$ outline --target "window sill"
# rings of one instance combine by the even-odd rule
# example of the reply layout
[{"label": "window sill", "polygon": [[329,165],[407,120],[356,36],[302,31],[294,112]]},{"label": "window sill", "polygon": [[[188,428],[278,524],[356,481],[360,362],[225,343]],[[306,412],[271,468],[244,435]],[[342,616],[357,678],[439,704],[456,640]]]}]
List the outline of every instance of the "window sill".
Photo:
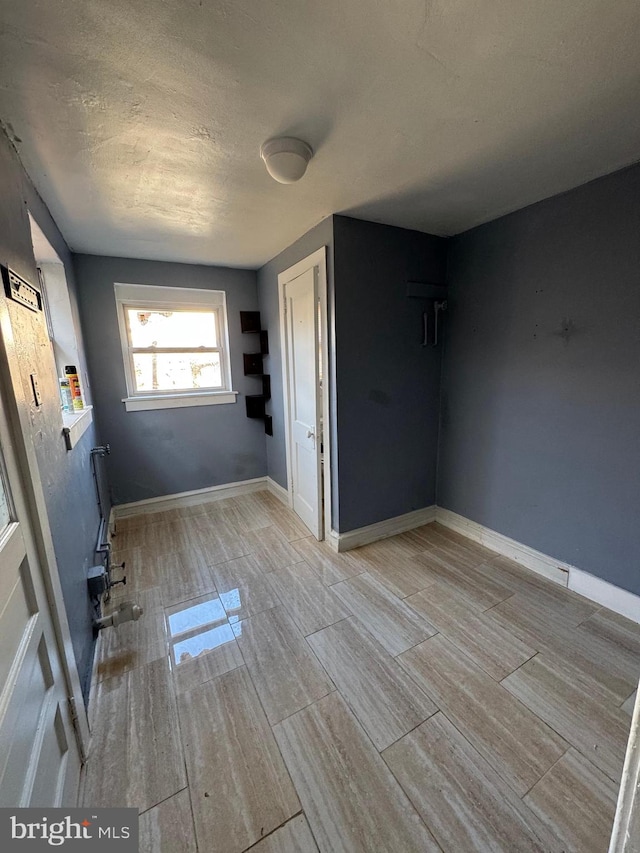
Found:
[{"label": "window sill", "polygon": [[93,421],[92,406],[86,406],[83,410],[71,413],[62,412],[63,428],[62,432],[65,439],[66,446],[68,451],[72,450]]},{"label": "window sill", "polygon": [[178,394],[122,398],[126,411],[139,411],[168,408],[175,408],[236,403],[237,392],[231,391],[197,394]]}]

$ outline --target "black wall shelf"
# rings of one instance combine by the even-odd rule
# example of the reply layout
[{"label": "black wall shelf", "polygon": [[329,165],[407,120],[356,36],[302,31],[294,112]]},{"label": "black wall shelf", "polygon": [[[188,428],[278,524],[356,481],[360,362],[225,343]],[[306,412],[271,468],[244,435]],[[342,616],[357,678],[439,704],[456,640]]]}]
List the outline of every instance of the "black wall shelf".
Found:
[{"label": "black wall shelf", "polygon": [[244,367],[244,374],[248,376],[250,375],[259,376],[263,375],[263,362],[261,353],[243,353]]},{"label": "black wall shelf", "polygon": [[263,420],[266,435],[273,435],[272,418],[265,410],[265,402],[271,398],[271,389],[270,376],[264,372],[263,356],[269,354],[268,332],[261,328],[260,312],[254,311],[240,311],[240,318],[241,330],[243,334],[259,334],[260,352],[243,353],[244,374],[261,380],[262,394],[245,395],[247,417]]},{"label": "black wall shelf", "polygon": [[264,419],[265,415],[265,400],[262,394],[258,395],[246,395],[245,399],[246,401],[246,413],[248,418],[255,418]]},{"label": "black wall shelf", "polygon": [[241,311],[240,313],[241,329],[242,333],[256,333],[261,331],[260,311]]}]

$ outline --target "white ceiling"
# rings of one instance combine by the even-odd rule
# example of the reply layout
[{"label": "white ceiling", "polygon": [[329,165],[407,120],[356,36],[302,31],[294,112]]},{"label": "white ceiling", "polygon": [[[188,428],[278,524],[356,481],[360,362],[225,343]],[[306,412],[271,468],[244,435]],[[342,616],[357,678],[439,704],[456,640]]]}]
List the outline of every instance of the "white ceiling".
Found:
[{"label": "white ceiling", "polygon": [[[32,178],[73,250],[92,253],[246,266],[259,266],[328,214],[338,212],[445,235],[461,231],[640,159],[640,2],[636,0],[63,0],[4,0],[0,36],[0,115]],[[275,184],[259,158],[260,143],[277,134],[300,135],[317,151],[302,182],[291,187]]]}]

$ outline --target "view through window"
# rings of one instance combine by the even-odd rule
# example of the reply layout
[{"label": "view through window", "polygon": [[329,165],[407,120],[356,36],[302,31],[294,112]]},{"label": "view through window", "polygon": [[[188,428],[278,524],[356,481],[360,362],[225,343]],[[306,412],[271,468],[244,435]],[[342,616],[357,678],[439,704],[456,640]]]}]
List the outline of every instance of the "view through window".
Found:
[{"label": "view through window", "polygon": [[157,311],[134,308],[126,308],[127,322],[131,347],[136,391],[162,391],[208,389],[216,390],[223,388],[223,381],[218,330],[218,319],[216,310],[191,310]]}]

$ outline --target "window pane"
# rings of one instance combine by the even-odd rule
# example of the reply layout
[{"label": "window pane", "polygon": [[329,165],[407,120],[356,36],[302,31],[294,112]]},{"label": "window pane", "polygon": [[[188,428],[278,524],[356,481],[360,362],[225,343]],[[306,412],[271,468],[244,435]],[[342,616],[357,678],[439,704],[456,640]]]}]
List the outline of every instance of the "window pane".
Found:
[{"label": "window pane", "polygon": [[216,333],[215,312],[211,310],[196,311],[190,310],[147,311],[127,308],[126,312],[131,336],[131,346],[136,347],[180,348],[217,347]]},{"label": "window pane", "polygon": [[136,391],[172,391],[222,387],[222,377],[219,353],[200,353],[194,352],[177,354],[161,353],[137,353],[133,355]]}]

